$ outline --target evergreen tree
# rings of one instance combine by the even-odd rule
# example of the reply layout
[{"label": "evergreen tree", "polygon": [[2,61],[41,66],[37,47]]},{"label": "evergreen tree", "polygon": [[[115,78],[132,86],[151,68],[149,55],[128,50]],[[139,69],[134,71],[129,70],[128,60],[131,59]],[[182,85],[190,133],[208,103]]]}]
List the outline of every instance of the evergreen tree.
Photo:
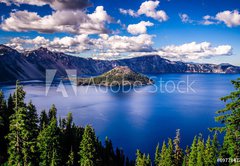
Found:
[{"label": "evergreen tree", "polygon": [[79,151],[80,158],[79,162],[80,166],[93,166],[96,162],[96,138],[94,130],[88,124],[85,128],[82,140],[80,146],[80,153]]},{"label": "evergreen tree", "polygon": [[240,78],[236,79],[238,80],[232,81],[232,83],[235,87],[235,91],[231,93],[227,96],[220,99],[226,103],[226,107],[224,109],[217,111],[218,116],[215,119],[215,120],[224,124],[224,127],[218,127],[214,129],[222,132],[223,130],[226,134],[224,142],[228,146],[225,145],[226,151],[225,153],[228,153],[231,158],[238,158],[240,155],[240,106]]},{"label": "evergreen tree", "polygon": [[21,107],[17,109],[15,114],[11,117],[10,128],[10,132],[8,135],[9,144],[8,149],[9,156],[8,160],[8,164],[12,166],[26,165],[27,164],[27,157],[25,151],[27,151],[24,146],[25,141],[27,140],[26,135],[28,135],[27,127],[26,125],[27,113],[27,109],[23,107]]},{"label": "evergreen tree", "polygon": [[7,105],[8,109],[7,107],[8,113],[8,119],[13,113],[14,115],[14,99],[10,93],[7,103]]},{"label": "evergreen tree", "polygon": [[182,150],[180,146],[180,131],[181,130],[177,129],[176,134],[176,136],[174,140],[173,139],[174,145],[174,162],[176,166],[181,166],[183,161],[183,154]]},{"label": "evergreen tree", "polygon": [[54,104],[53,104],[50,109],[49,111],[48,118],[50,122],[52,119],[57,119],[56,114],[57,116],[57,110]]},{"label": "evergreen tree", "polygon": [[167,166],[173,166],[174,164],[174,155],[173,146],[172,139],[169,138],[168,141],[168,147],[166,151],[166,155],[164,160],[166,165]]},{"label": "evergreen tree", "polygon": [[67,164],[65,165],[70,166],[74,166],[74,153],[71,147],[70,155],[69,153]]},{"label": "evergreen tree", "polygon": [[166,165],[166,161],[167,147],[165,142],[164,140],[161,150],[160,158],[161,158],[157,166],[165,166]]},{"label": "evergreen tree", "polygon": [[[122,149],[116,148],[116,154],[115,158],[114,165],[123,166],[124,166],[125,158],[124,153]],[[113,154],[114,156],[114,151]]]},{"label": "evergreen tree", "polygon": [[143,166],[143,164],[142,160],[143,156],[141,152],[139,152],[141,151],[137,149],[136,155],[136,159],[135,164],[137,166]]},{"label": "evergreen tree", "polygon": [[160,151],[159,144],[158,142],[155,153],[155,158],[154,162],[156,166],[160,165],[161,159],[161,152]]},{"label": "evergreen tree", "polygon": [[52,120],[51,118],[50,124],[41,131],[38,137],[38,143],[37,143],[40,154],[40,165],[44,166],[53,165],[59,165],[61,159],[59,153],[60,153],[59,138],[59,129],[57,126],[57,121],[54,117]]},{"label": "evergreen tree", "polygon": [[111,140],[107,139],[109,138],[107,136],[105,139],[105,154],[104,157],[105,155],[104,159],[105,157],[104,162],[106,165],[113,165],[114,152]]},{"label": "evergreen tree", "polygon": [[37,147],[37,138],[39,130],[38,129],[38,117],[36,107],[30,102],[27,106],[28,112],[27,110],[26,128],[28,131],[26,136],[26,140],[23,143],[24,149],[23,153],[25,154],[24,156],[26,157],[26,161],[28,161],[29,165],[37,165],[38,160]]},{"label": "evergreen tree", "polygon": [[183,165],[188,166],[189,164],[188,165],[189,162],[190,150],[188,145],[185,150],[185,153],[183,161]]},{"label": "evergreen tree", "polygon": [[47,114],[45,110],[44,110],[40,113],[39,126],[40,130],[44,130],[42,129],[44,128],[49,124],[49,120]]},{"label": "evergreen tree", "polygon": [[197,163],[197,139],[195,135],[193,142],[191,146],[191,151],[189,157],[189,164],[188,162],[189,166],[195,166]]},{"label": "evergreen tree", "polygon": [[212,146],[214,153],[214,157],[216,160],[217,162],[217,159],[219,151],[219,142],[217,136],[218,135],[217,132],[215,132],[213,138],[212,142]]},{"label": "evergreen tree", "polygon": [[9,154],[8,163],[10,165],[23,165],[21,164],[28,165],[32,165],[34,164],[30,161],[28,156],[32,156],[28,149],[30,147],[26,146],[29,142],[30,138],[29,139],[29,134],[30,132],[28,126],[28,111],[24,102],[25,97],[25,93],[22,86],[19,86],[18,82],[17,81],[16,88],[14,95],[14,102],[15,106],[14,108],[15,112],[10,118],[10,129],[9,133],[7,137],[9,141],[8,154]]},{"label": "evergreen tree", "polygon": [[211,143],[211,140],[209,135],[208,138],[206,142],[204,156],[204,164],[208,166],[215,166],[216,164],[217,159],[215,153],[214,147]]},{"label": "evergreen tree", "polygon": [[198,139],[197,148],[197,166],[204,166],[204,149],[205,149],[204,145],[204,141],[201,135],[200,135]]},{"label": "evergreen tree", "polygon": [[0,135],[0,164],[2,164],[6,162],[7,158],[7,148],[8,142],[6,138],[5,138],[8,133],[9,127],[9,118],[7,114],[8,113],[7,109],[6,102],[4,99],[4,95],[2,91],[0,91],[0,132],[1,130]]},{"label": "evergreen tree", "polygon": [[151,166],[151,161],[149,153],[146,157],[146,154],[142,154],[139,149],[138,151],[137,149],[136,155],[136,159],[135,166]]}]

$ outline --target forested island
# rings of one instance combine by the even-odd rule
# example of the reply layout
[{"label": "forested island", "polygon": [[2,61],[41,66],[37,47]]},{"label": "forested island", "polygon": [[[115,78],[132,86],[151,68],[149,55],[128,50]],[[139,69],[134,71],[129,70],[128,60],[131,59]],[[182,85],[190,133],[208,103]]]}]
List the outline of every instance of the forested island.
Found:
[{"label": "forested island", "polygon": [[78,85],[92,85],[111,86],[135,86],[150,85],[154,83],[153,80],[149,79],[148,77],[133,71],[128,67],[126,66],[118,66],[113,69],[99,76],[87,78],[79,78],[77,82]]},{"label": "forested island", "polygon": [[[226,102],[226,107],[221,110],[217,111],[216,121],[223,123],[222,127],[211,128],[213,135],[204,140],[201,134],[193,138],[192,145],[183,149],[180,145],[180,130],[176,130],[176,137],[165,141],[157,145],[154,159],[151,159],[149,154],[142,153],[140,150],[136,150],[136,159],[132,161],[125,155],[122,149],[118,148],[114,149],[111,140],[106,138],[104,144],[98,139],[92,127],[88,125],[85,127],[75,125],[71,113],[68,114],[67,118],[57,119],[57,110],[54,104],[48,112],[42,111],[38,117],[36,108],[32,102],[26,103],[24,101],[26,94],[21,86],[17,82],[16,91],[5,100],[4,94],[0,91],[0,165],[17,166],[33,166],[37,165],[46,166],[58,166],[62,165],[73,166],[77,165],[84,166],[127,166],[131,165],[142,166],[203,166],[226,165],[239,165],[240,147],[240,78],[232,82],[236,90],[220,100]],[[217,136],[220,131],[224,134],[224,139],[223,144],[219,142]],[[217,159],[229,159],[221,162]]]}]

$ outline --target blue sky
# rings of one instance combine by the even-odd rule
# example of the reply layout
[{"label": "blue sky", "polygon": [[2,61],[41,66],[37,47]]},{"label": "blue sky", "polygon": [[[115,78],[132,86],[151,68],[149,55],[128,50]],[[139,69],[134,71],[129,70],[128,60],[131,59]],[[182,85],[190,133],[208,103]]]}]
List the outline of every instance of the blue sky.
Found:
[{"label": "blue sky", "polygon": [[[177,60],[210,63],[228,63],[240,65],[240,15],[239,11],[240,7],[240,3],[236,0],[196,0],[192,1],[188,0],[169,0],[155,1],[133,0],[94,0],[90,1],[86,0],[65,0],[67,3],[61,3],[56,0],[22,0],[0,0],[0,13],[1,19],[0,42],[8,45],[22,51],[36,48],[40,46],[44,46],[54,51],[60,51],[73,54],[80,56],[88,56],[96,58],[105,59],[127,58],[135,56],[157,54],[168,59]],[[131,9],[135,16],[132,16],[127,12]],[[72,3],[77,5],[68,5]],[[140,8],[142,4],[144,8]]]}]

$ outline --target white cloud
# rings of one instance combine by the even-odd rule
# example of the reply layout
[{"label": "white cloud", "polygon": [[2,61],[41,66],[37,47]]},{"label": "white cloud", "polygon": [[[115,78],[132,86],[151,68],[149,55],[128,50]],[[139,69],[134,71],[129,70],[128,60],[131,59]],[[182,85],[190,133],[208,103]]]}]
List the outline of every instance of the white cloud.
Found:
[{"label": "white cloud", "polygon": [[185,23],[192,23],[193,22],[187,14],[183,13],[184,14],[179,14],[179,16],[182,22]]},{"label": "white cloud", "polygon": [[184,14],[179,15],[182,21],[182,22],[187,23],[195,23],[205,25],[210,25],[223,23],[226,24],[227,27],[233,27],[240,26],[240,14],[238,10],[231,11],[227,10],[226,11],[220,12],[215,15],[216,16],[205,15],[201,21],[191,20],[188,15]]},{"label": "white cloud", "polygon": [[229,45],[222,45],[214,47],[208,42],[200,42],[202,43],[190,42],[192,43],[188,43],[181,45],[177,46],[173,45],[167,46],[159,50],[158,54],[164,57],[170,58],[192,60],[207,58],[219,56],[230,55],[232,55],[232,47]]},{"label": "white cloud", "polygon": [[46,47],[52,51],[62,52],[69,53],[81,53],[85,51],[91,51],[92,57],[100,59],[114,59],[126,57],[132,57],[146,55],[158,55],[164,58],[175,60],[183,60],[185,61],[202,59],[223,56],[228,56],[232,55],[232,48],[230,45],[226,45],[212,46],[212,44],[208,42],[203,42],[199,43],[193,42],[180,45],[171,45],[163,47],[159,49],[153,49],[153,43],[152,39],[154,36],[143,34],[136,36],[128,37],[130,36],[122,36],[116,35],[110,36],[106,34],[102,34],[97,38],[91,38],[87,35],[78,35],[71,37],[55,38],[52,40],[47,39],[43,37],[39,36],[33,39],[29,39],[13,38],[7,45],[12,47],[20,51],[27,50],[35,49],[41,46]]},{"label": "white cloud", "polygon": [[160,2],[161,1],[154,1],[151,0],[143,2],[137,12],[133,11],[135,10],[130,9],[124,10],[126,9],[119,9],[120,13],[125,14],[127,14],[134,17],[137,17],[141,15],[145,15],[146,16],[154,19],[159,21],[160,22],[167,21],[168,19],[168,17],[165,11],[161,10],[159,10],[155,9],[159,6]]},{"label": "white cloud", "polygon": [[128,32],[134,35],[141,34],[145,34],[147,31],[147,27],[149,26],[153,26],[154,24],[148,21],[146,22],[147,21],[142,21],[137,24],[132,24],[128,25],[127,30]]},{"label": "white cloud", "polygon": [[240,24],[240,14],[238,10],[231,11],[227,10],[228,11],[225,11],[217,13],[215,19],[216,17],[216,20],[224,22],[228,27],[230,27],[239,26]]},{"label": "white cloud", "polygon": [[107,13],[102,6],[97,6],[95,12],[91,14],[87,14],[80,10],[74,11],[70,10],[56,11],[52,15],[48,15],[41,17],[36,12],[20,11],[10,13],[10,17],[4,20],[0,26],[3,30],[8,31],[15,31],[19,32],[32,31],[36,31],[44,33],[65,32],[76,34],[97,34],[106,33],[109,31],[105,27],[106,22],[111,23],[112,19]]},{"label": "white cloud", "polygon": [[11,39],[7,45],[16,49],[20,51],[35,49],[41,46],[46,47],[52,51],[62,52],[69,53],[81,53],[85,51],[90,50],[96,55],[102,56],[106,55],[108,58],[111,54],[117,56],[121,53],[136,52],[148,52],[153,51],[152,44],[153,44],[152,39],[155,36],[144,34],[137,36],[130,37],[126,36],[120,36],[116,35],[110,36],[106,34],[100,34],[98,38],[90,38],[86,35],[82,34],[83,35],[77,35],[73,37],[68,37],[68,36],[61,38],[56,37],[52,40],[47,39],[43,37],[39,36],[33,39],[27,39],[15,38]]},{"label": "white cloud", "polygon": [[88,0],[0,0],[0,3],[4,3],[8,5],[14,4],[19,6],[20,5],[24,4],[40,6],[46,5],[50,5],[51,7],[52,8],[56,10],[72,10],[83,9],[92,5],[90,1]]},{"label": "white cloud", "polygon": [[152,45],[153,43],[152,39],[154,36],[146,34],[142,34],[140,35],[131,37],[127,36],[121,36],[117,35],[111,36],[106,36],[96,39],[92,39],[92,43],[94,43],[96,49],[103,51],[108,50],[108,52],[116,52],[120,53],[133,52],[146,52],[153,51]]},{"label": "white cloud", "polygon": [[139,16],[134,10],[130,9],[128,9],[126,10],[121,8],[119,9],[120,13],[121,13],[125,15],[129,15],[133,17],[138,17]]},{"label": "white cloud", "polygon": [[157,12],[156,8],[159,6],[160,2],[161,1],[146,1],[142,3],[138,11],[136,12],[140,15],[144,14],[145,15],[148,17],[154,18],[155,19],[161,22],[163,21],[167,21],[168,17],[164,10],[158,10]]}]

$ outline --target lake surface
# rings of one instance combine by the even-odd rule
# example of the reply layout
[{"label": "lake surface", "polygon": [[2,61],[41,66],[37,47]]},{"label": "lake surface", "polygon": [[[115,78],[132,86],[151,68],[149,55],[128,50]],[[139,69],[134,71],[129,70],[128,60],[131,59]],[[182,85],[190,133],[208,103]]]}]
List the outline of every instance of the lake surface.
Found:
[{"label": "lake surface", "polygon": [[[206,128],[220,125],[214,121],[215,112],[224,107],[224,103],[219,100],[219,98],[226,95],[234,89],[230,81],[240,77],[239,73],[226,75],[222,74],[163,74],[152,77],[156,81],[156,85],[140,87],[135,89],[125,89],[97,87],[73,87],[68,83],[64,84],[61,89],[56,83],[51,86],[47,95],[45,92],[45,84],[37,81],[24,82],[24,89],[27,93],[26,97],[26,101],[32,100],[39,110],[39,111],[44,109],[48,110],[53,103],[58,109],[58,117],[65,117],[68,112],[72,112],[75,124],[84,126],[90,123],[94,128],[98,136],[102,141],[107,135],[112,141],[114,146],[122,147],[127,155],[131,157],[135,156],[136,149],[138,148],[143,152],[150,153],[153,157],[157,143],[174,137],[176,129],[180,129],[181,133],[181,144],[183,148],[187,145],[191,145],[194,135],[201,133],[206,137],[210,133]],[[6,96],[13,92],[15,87],[11,85],[1,85],[0,90],[1,88]],[[62,93],[63,86],[67,92]]]}]

